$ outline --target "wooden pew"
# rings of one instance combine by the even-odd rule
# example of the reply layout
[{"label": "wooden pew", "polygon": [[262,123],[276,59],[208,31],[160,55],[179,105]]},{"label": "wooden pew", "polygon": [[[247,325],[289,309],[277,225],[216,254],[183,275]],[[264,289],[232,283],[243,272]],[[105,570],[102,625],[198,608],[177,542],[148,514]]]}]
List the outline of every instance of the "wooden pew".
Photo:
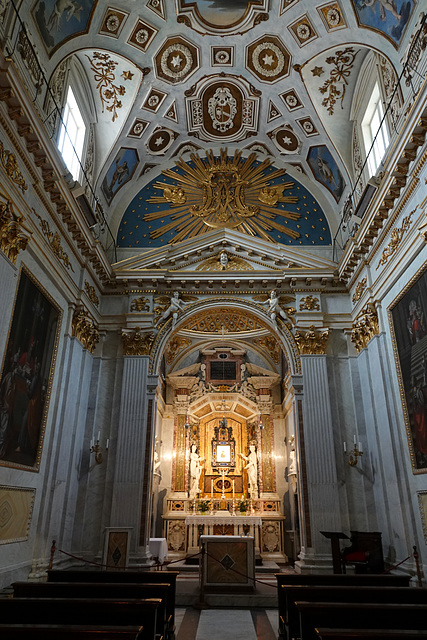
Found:
[{"label": "wooden pew", "polygon": [[354,586],[361,585],[384,586],[394,586],[409,587],[410,575],[374,574],[301,574],[292,574],[278,573],[274,575],[277,579],[278,591],[279,636],[280,639],[286,639],[287,637],[285,626],[287,623],[287,615],[285,591],[281,587],[284,585],[324,585],[337,586],[341,585]]},{"label": "wooden pew", "polygon": [[40,598],[107,598],[119,600],[157,598],[161,599],[161,603],[157,609],[156,626],[157,635],[168,638],[173,636],[173,624],[167,614],[168,600],[170,596],[170,584],[154,583],[139,584],[127,583],[76,583],[72,582],[50,583],[14,582],[12,586],[14,591],[14,597],[19,598],[23,597]]},{"label": "wooden pew", "polygon": [[319,640],[379,640],[380,638],[383,640],[427,640],[427,632],[423,631],[413,630],[379,629],[375,630],[355,629],[332,629],[318,628],[316,631]]},{"label": "wooden pew", "polygon": [[287,619],[285,623],[287,638],[300,637],[299,612],[295,603],[299,601],[314,602],[323,602],[362,603],[366,602],[379,603],[427,604],[427,589],[423,588],[376,586],[347,586],[291,585],[285,585],[281,587],[285,593]]},{"label": "wooden pew", "polygon": [[59,637],[62,640],[142,640],[143,636],[141,627],[136,626],[120,627],[115,627],[67,625],[68,626],[58,625],[4,624],[0,624],[0,637],[6,640],[58,640]]},{"label": "wooden pew", "polygon": [[296,601],[296,605],[299,611],[300,621],[300,634],[301,640],[318,640],[316,628],[345,628],[351,626],[352,629],[383,629],[388,628],[404,630],[412,629],[426,632],[427,622],[427,605],[423,604],[381,603],[374,603],[370,602],[360,603],[301,602]]},{"label": "wooden pew", "polygon": [[0,619],[3,624],[22,624],[23,618],[27,624],[55,625],[106,626],[118,626],[122,627],[133,626],[142,627],[141,640],[161,640],[156,637],[156,612],[161,603],[160,599],[152,598],[144,600],[85,599],[45,598],[0,598]]},{"label": "wooden pew", "polygon": [[155,571],[117,570],[108,570],[104,571],[75,569],[67,570],[54,569],[47,572],[48,578],[48,582],[102,582],[119,583],[123,582],[128,583],[168,583],[170,586],[170,597],[168,600],[167,617],[171,622],[172,634],[175,629],[175,610],[176,588],[176,582],[179,572],[177,571],[165,571],[159,572]]}]

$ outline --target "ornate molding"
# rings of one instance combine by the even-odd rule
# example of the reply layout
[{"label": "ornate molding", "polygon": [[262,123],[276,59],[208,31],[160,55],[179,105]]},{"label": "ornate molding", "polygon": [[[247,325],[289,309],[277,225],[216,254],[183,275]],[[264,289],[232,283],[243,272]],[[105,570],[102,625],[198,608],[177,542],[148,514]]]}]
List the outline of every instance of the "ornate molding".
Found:
[{"label": "ornate molding", "polygon": [[73,267],[68,257],[68,254],[63,251],[61,244],[61,239],[59,233],[51,231],[48,221],[43,219],[36,212],[33,207],[33,212],[39,220],[43,235],[46,237],[49,244],[53,252],[58,258],[59,260],[63,262],[66,268],[74,272]]},{"label": "ornate molding", "polygon": [[367,346],[370,341],[375,335],[379,334],[379,329],[378,316],[375,307],[372,303],[369,303],[359,315],[356,321],[353,325],[351,336],[351,341],[353,342],[358,353]]},{"label": "ornate molding", "polygon": [[118,62],[111,59],[110,55],[106,53],[94,52],[91,59],[87,54],[86,56],[94,73],[94,79],[97,83],[96,88],[98,89],[102,107],[102,114],[106,108],[112,115],[112,123],[116,120],[118,116],[117,110],[122,107],[122,103],[119,97],[125,95],[126,91],[123,85],[118,86],[114,84],[115,78],[115,72]]},{"label": "ornate molding", "polygon": [[21,189],[23,194],[24,194],[28,187],[22,174],[19,170],[15,155],[8,150],[5,149],[3,144],[0,140],[0,160],[9,178]]},{"label": "ornate molding", "polygon": [[175,337],[168,343],[166,357],[167,364],[170,365],[175,359],[184,349],[192,344],[191,340],[187,338]]},{"label": "ornate molding", "polygon": [[99,334],[98,327],[88,313],[83,307],[75,311],[73,315],[72,326],[72,335],[78,339],[84,347],[93,355],[96,345],[99,341]]},{"label": "ornate molding", "polygon": [[9,259],[14,264],[16,264],[17,256],[21,250],[25,250],[31,238],[31,232],[23,226],[24,218],[20,215],[15,214],[12,202],[7,200],[4,202],[0,201],[0,249]]},{"label": "ornate molding", "polygon": [[94,305],[99,306],[99,299],[97,295],[96,294],[95,288],[86,281],[84,283],[84,287],[87,294],[90,300]]},{"label": "ornate molding", "polygon": [[293,336],[298,346],[299,351],[301,355],[321,355],[325,354],[330,331],[329,329],[330,328],[318,331],[313,325],[309,327],[308,331],[304,332],[298,328]]},{"label": "ornate molding", "polygon": [[356,285],[355,292],[352,297],[352,301],[354,305],[361,297],[367,286],[367,277],[365,277]]},{"label": "ornate molding", "polygon": [[253,270],[253,266],[244,259],[237,256],[231,255],[224,251],[223,250],[220,254],[205,260],[199,265],[196,267],[196,271],[244,271]]},{"label": "ornate molding", "polygon": [[229,308],[220,308],[214,310],[204,311],[191,318],[182,328],[182,330],[204,333],[219,333],[223,328],[225,333],[236,333],[266,329],[259,321],[252,316],[238,310],[231,311]]},{"label": "ornate molding", "polygon": [[133,330],[123,330],[122,333],[123,346],[124,350],[124,355],[133,356],[146,356],[150,355],[151,348],[155,339],[154,333],[142,333],[141,328],[137,327]]},{"label": "ornate molding", "polygon": [[320,310],[320,308],[319,299],[312,296],[313,295],[309,295],[302,298],[301,298],[299,307],[300,311],[305,310],[310,310],[308,311],[316,310],[316,311]]},{"label": "ornate molding", "polygon": [[277,341],[273,336],[269,335],[261,338],[255,338],[254,343],[258,345],[263,349],[267,350],[271,358],[275,364],[280,364],[281,349],[280,345]]},{"label": "ornate molding", "polygon": [[383,250],[381,259],[378,261],[377,269],[381,266],[387,263],[389,257],[393,255],[397,250],[402,240],[405,233],[410,227],[412,223],[412,216],[416,209],[414,209],[410,214],[403,219],[402,223],[402,227],[392,229],[391,234],[391,239],[387,247]]},{"label": "ornate molding", "polygon": [[133,299],[130,306],[130,311],[133,312],[141,312],[145,311],[148,312],[150,308],[150,306],[148,298],[141,296],[141,297]]}]

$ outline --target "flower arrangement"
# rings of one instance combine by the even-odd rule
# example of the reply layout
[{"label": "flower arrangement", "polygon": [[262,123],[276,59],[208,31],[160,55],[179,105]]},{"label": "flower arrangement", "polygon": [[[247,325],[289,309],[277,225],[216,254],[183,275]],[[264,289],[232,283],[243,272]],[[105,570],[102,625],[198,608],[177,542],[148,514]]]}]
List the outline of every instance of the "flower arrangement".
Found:
[{"label": "flower arrangement", "polygon": [[209,509],[210,504],[210,500],[200,500],[198,504],[198,506],[199,510],[203,513],[207,512]]},{"label": "flower arrangement", "polygon": [[238,508],[241,513],[246,513],[249,508],[249,502],[245,497],[245,493],[244,495],[243,493],[242,498],[238,503]]}]

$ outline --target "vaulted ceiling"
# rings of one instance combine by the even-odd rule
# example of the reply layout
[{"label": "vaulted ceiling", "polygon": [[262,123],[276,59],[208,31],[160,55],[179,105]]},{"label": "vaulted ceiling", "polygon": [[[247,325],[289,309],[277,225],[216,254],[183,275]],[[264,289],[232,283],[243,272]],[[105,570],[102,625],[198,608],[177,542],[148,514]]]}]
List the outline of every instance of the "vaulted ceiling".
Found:
[{"label": "vaulted ceiling", "polygon": [[34,3],[23,2],[19,13],[29,32],[56,100],[61,104],[68,73],[80,79],[93,127],[87,174],[103,206],[105,215],[119,246],[142,250],[195,237],[218,228],[227,228],[278,243],[298,245],[330,245],[338,226],[344,201],[354,183],[351,110],[359,73],[370,51],[379,53],[389,73],[401,73],[402,57],[418,14],[414,0],[339,0],[318,3],[311,0],[134,0],[45,0]]}]

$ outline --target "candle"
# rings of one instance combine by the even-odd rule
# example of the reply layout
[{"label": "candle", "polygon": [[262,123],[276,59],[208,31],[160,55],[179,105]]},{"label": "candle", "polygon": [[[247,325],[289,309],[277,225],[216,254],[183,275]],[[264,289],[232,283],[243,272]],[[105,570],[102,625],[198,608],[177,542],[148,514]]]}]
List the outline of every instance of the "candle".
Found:
[{"label": "candle", "polygon": [[109,438],[107,438],[106,444],[106,448],[108,451],[109,447]]},{"label": "candle", "polygon": [[354,435],[354,445],[356,445],[356,435]]},{"label": "candle", "polygon": [[344,453],[348,452],[347,451],[346,443],[345,440],[343,444],[344,448]]},{"label": "candle", "polygon": [[360,441],[359,444],[359,451],[362,452],[362,446]]}]

